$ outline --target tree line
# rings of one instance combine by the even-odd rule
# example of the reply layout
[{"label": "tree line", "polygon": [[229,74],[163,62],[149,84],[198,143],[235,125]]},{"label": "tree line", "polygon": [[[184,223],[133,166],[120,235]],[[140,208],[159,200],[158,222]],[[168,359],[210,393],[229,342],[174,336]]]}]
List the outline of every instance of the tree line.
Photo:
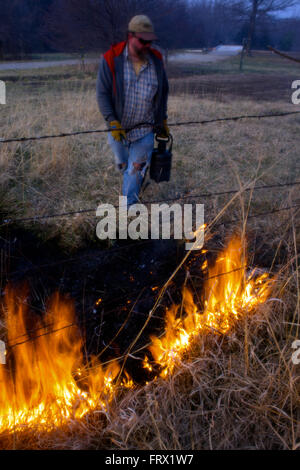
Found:
[{"label": "tree line", "polygon": [[155,26],[161,47],[170,49],[187,48],[209,48],[221,44],[247,44],[248,49],[255,48],[264,48],[269,45],[282,50],[300,50],[300,18],[281,19],[276,14],[297,3],[297,0],[0,0],[0,59],[10,56],[19,57],[32,53],[53,52],[73,52],[84,53],[88,51],[104,51],[112,44],[126,38],[128,20],[135,14],[146,14],[150,16]]}]

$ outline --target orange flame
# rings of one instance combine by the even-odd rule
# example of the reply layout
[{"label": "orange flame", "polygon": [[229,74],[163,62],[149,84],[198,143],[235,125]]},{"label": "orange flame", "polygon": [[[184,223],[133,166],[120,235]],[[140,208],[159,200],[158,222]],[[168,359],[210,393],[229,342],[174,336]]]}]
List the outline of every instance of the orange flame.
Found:
[{"label": "orange flame", "polygon": [[[184,286],[183,293],[183,310],[186,316],[178,318],[179,306],[172,305],[166,316],[165,333],[162,338],[151,337],[152,344],[149,349],[156,363],[160,365],[162,371],[160,375],[164,377],[173,370],[176,363],[183,353],[189,346],[193,337],[201,332],[212,331],[217,334],[226,334],[238,318],[246,312],[251,312],[258,305],[267,299],[270,288],[270,281],[266,273],[257,277],[254,269],[247,277],[246,272],[246,254],[240,238],[233,237],[228,246],[218,257],[214,266],[208,269],[208,276],[204,286],[204,309],[201,313],[193,299],[193,295],[189,289]],[[149,361],[145,356],[144,367],[149,369]],[[207,263],[204,263],[201,268],[207,272]]]},{"label": "orange flame", "polygon": [[81,418],[86,412],[96,408],[105,408],[112,397],[114,391],[112,383],[119,370],[118,363],[113,363],[104,371],[95,359],[90,373],[84,378],[86,391],[82,390],[77,384],[74,377],[75,373],[79,378],[84,372],[82,356],[82,339],[76,325],[73,304],[55,294],[43,320],[38,317],[34,319],[34,337],[30,336],[26,323],[29,317],[26,303],[20,299],[16,302],[16,294],[10,289],[6,289],[6,318],[8,349],[10,357],[7,361],[11,367],[0,365],[0,430],[20,430],[25,427],[37,426],[47,430],[52,427],[62,425],[70,418]]}]

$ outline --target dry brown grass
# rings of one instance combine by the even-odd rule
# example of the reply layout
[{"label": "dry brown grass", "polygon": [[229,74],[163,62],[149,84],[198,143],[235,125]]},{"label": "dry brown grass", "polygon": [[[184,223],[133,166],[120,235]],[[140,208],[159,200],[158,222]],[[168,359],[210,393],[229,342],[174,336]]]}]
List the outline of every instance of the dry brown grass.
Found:
[{"label": "dry brown grass", "polygon": [[221,339],[214,336],[203,337],[196,341],[187,358],[169,379],[154,382],[133,394],[128,395],[119,405],[114,413],[111,425],[107,429],[108,434],[112,439],[113,447],[121,449],[147,449],[151,450],[184,449],[296,449],[300,445],[299,410],[299,379],[296,366],[292,365],[290,343],[284,335],[282,326],[287,321],[285,308],[277,307],[274,299],[262,308],[256,317],[242,321],[233,333]]}]

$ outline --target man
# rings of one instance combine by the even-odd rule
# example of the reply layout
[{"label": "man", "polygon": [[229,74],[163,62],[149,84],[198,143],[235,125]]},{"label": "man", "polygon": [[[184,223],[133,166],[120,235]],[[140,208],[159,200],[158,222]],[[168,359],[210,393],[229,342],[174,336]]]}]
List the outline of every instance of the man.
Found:
[{"label": "man", "polygon": [[168,83],[161,53],[157,50],[151,47],[152,41],[156,39],[152,22],[146,15],[137,15],[132,18],[128,26],[127,40],[112,46],[101,59],[97,80],[97,99],[100,111],[106,120],[111,131],[108,135],[108,141],[114,154],[117,167],[123,174],[122,194],[127,197],[128,206],[137,202],[142,182],[150,162],[154,144],[154,131],[161,136],[168,136],[167,113]]}]

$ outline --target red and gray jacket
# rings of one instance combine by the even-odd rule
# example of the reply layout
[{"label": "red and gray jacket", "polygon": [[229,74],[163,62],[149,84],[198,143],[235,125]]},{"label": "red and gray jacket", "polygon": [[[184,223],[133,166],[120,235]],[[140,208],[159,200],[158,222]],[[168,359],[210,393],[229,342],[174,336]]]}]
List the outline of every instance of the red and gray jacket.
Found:
[{"label": "red and gray jacket", "polygon": [[[124,57],[123,52],[127,42],[125,41],[112,46],[101,58],[97,79],[97,100],[100,111],[108,123],[115,120],[121,122],[122,118],[125,98],[124,89]],[[157,49],[150,48],[149,52],[154,63],[157,75],[158,83],[158,89],[154,99],[154,126],[162,127],[163,120],[167,118],[167,103],[169,87],[164,67],[161,53]]]}]

